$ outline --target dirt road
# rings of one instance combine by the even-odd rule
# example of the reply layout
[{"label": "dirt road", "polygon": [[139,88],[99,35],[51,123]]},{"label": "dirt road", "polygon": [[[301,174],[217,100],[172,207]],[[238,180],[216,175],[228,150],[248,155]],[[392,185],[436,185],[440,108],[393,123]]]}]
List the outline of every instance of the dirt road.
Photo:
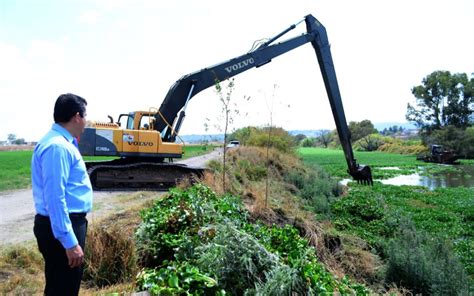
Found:
[{"label": "dirt road", "polygon": [[[25,189],[0,193],[0,246],[19,243],[34,239],[32,228],[35,212],[33,202],[31,189]],[[88,221],[93,224],[95,221],[109,213],[117,211],[129,205],[133,204],[133,200],[127,199],[126,196],[132,193],[116,191],[111,192],[94,191],[94,206],[92,212],[88,214]],[[205,166],[208,161],[215,159],[222,155],[220,150],[216,150],[205,155],[184,160],[179,162],[195,167],[200,167]],[[150,194],[144,194],[144,198],[149,198]],[[163,194],[163,192],[156,192],[155,194]]]}]

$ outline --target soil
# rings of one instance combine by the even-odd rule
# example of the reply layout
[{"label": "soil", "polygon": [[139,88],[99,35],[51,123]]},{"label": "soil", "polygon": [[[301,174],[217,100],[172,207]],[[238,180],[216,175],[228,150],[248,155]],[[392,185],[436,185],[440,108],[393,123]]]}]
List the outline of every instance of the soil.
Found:
[{"label": "soil", "polygon": [[[34,239],[33,230],[33,224],[35,212],[31,189],[18,190],[5,192],[0,192],[0,246],[23,243]],[[87,215],[89,223],[93,224],[101,218],[126,208],[132,208],[150,198],[150,194],[143,194],[143,199],[138,198],[125,198],[133,193],[129,192],[115,191],[110,192],[104,191],[94,191],[94,203],[93,210]],[[216,149],[212,152],[205,155],[187,159],[179,162],[194,167],[205,167],[207,162],[213,159],[219,158],[222,154],[221,150]],[[159,196],[165,192],[157,192]]]}]

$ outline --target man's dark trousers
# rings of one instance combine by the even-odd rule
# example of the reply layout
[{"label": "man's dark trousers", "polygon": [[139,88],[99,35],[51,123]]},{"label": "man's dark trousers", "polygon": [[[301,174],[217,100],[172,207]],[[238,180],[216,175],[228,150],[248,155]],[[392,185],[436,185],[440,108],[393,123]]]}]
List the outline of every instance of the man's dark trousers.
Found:
[{"label": "man's dark trousers", "polygon": [[[69,267],[66,252],[62,245],[54,236],[52,231],[50,219],[44,216],[36,215],[34,225],[34,233],[37,240],[38,247],[43,256],[45,263],[45,274],[46,282],[44,295],[78,295],[83,272],[83,266],[72,268]],[[70,218],[74,232],[81,248],[85,251],[85,244],[87,229],[87,220],[84,214],[71,214]]]}]

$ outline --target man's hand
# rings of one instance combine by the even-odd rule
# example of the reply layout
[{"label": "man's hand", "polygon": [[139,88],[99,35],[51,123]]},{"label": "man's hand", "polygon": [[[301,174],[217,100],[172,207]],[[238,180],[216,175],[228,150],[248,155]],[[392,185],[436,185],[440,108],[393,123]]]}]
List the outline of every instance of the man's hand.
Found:
[{"label": "man's hand", "polygon": [[66,254],[68,259],[68,263],[71,268],[74,268],[80,266],[83,262],[84,258],[84,254],[82,249],[80,245],[79,244],[69,249],[66,249]]}]

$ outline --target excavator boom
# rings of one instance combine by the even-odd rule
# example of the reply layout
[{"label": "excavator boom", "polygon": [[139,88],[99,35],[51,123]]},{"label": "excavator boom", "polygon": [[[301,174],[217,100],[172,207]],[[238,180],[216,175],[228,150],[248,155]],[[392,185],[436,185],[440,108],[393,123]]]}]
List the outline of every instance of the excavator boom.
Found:
[{"label": "excavator boom", "polygon": [[373,184],[372,176],[370,167],[359,165],[355,160],[351,144],[350,133],[347,125],[329,43],[325,27],[312,15],[308,15],[304,18],[307,32],[301,35],[276,44],[271,44],[285,34],[296,27],[296,25],[291,26],[254,50],[248,53],[216,65],[184,76],[171,87],[157,113],[155,120],[155,129],[161,133],[164,142],[174,142],[185,115],[185,110],[190,99],[203,90],[213,86],[216,82],[228,79],[255,67],[260,67],[272,61],[272,59],[307,43],[311,43],[315,51],[330,103],[336,126],[348,167],[348,172],[358,183]]}]

